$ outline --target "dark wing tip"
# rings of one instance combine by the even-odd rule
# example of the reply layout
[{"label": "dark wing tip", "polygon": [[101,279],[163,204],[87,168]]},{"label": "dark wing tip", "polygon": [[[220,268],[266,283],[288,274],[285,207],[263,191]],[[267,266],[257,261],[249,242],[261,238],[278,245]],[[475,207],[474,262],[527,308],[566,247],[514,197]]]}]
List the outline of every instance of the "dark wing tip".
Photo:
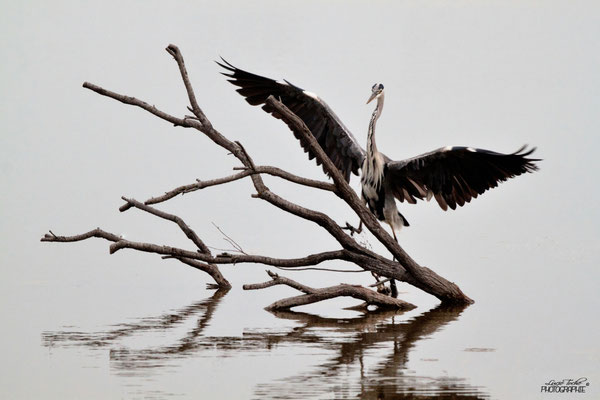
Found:
[{"label": "dark wing tip", "polygon": [[230,64],[225,60],[221,57],[222,60],[225,64],[215,60],[214,62],[221,67],[231,72],[235,72],[236,68]]},{"label": "dark wing tip", "polygon": [[287,80],[285,79],[282,80],[292,87],[301,91],[303,91],[305,90],[293,84]]},{"label": "dark wing tip", "polygon": [[[533,153],[537,150],[537,147],[531,147],[528,151],[527,149],[528,145],[526,144],[520,148],[511,155],[518,155],[523,157],[527,157]],[[543,159],[531,159],[529,160],[536,161],[540,161]]]},{"label": "dark wing tip", "polygon": [[515,152],[510,155],[519,156],[523,161],[523,166],[527,172],[533,172],[539,170],[539,167],[534,163],[544,161],[539,158],[530,158],[526,157],[534,153],[537,148],[533,146],[531,149],[527,150],[528,145],[524,145]]},{"label": "dark wing tip", "polygon": [[218,64],[225,68],[232,69],[237,69],[236,67],[231,64],[231,63],[226,60],[221,56],[219,56],[222,61],[226,64],[226,66],[222,64],[217,61],[214,61]]}]

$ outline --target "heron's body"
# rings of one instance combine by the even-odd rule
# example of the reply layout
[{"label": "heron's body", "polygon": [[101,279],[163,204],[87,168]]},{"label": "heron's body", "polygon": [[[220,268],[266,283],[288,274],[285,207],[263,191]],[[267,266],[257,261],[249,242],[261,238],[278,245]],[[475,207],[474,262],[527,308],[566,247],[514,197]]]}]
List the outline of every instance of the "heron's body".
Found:
[{"label": "heron's body", "polygon": [[391,228],[395,238],[398,231],[404,226],[409,226],[408,220],[398,211],[393,192],[386,187],[386,181],[385,177],[386,169],[386,157],[378,151],[375,139],[375,129],[377,121],[381,115],[384,103],[383,86],[382,87],[380,94],[371,98],[377,98],[377,105],[370,119],[368,130],[366,155],[363,163],[361,177],[361,187],[362,191],[361,195],[371,211],[379,220],[387,222]]},{"label": "heron's body", "polygon": [[[352,134],[321,98],[286,81],[280,82],[238,69],[225,61],[221,66],[226,69],[231,83],[240,87],[237,91],[252,105],[262,105],[265,111],[280,119],[278,112],[267,105],[265,100],[272,95],[277,98],[301,119],[348,182],[352,173],[356,174],[362,168],[361,181],[363,199],[378,219],[389,224],[394,234],[404,226],[408,226],[408,222],[397,210],[396,200],[413,204],[418,200],[434,198],[443,210],[463,205],[505,180],[537,169],[536,159],[527,158],[535,149],[526,150],[525,146],[513,153],[505,154],[469,147],[447,146],[409,159],[394,161],[378,151],[375,139],[375,128],[382,111],[384,99],[383,85],[377,84],[373,86],[370,100],[377,99],[377,104],[369,124],[366,152],[358,143]],[[297,132],[290,126],[311,160],[315,155]]]}]

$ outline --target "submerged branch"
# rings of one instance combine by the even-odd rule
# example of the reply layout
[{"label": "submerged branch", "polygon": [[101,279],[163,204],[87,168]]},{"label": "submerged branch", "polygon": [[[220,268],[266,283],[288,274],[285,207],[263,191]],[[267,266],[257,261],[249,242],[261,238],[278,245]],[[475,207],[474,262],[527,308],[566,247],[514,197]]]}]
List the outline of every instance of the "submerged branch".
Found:
[{"label": "submerged branch", "polygon": [[307,294],[314,293],[318,290],[301,284],[285,277],[280,276],[272,271],[266,270],[267,274],[272,278],[271,280],[266,282],[255,284],[247,284],[243,285],[243,290],[256,290],[265,288],[277,285],[286,285],[298,290]]},{"label": "submerged branch", "polygon": [[183,263],[207,273],[214,279],[218,287],[225,289],[230,289],[231,285],[228,280],[224,278],[219,269],[216,265],[203,263],[196,260],[192,260],[187,258],[183,258],[173,257]]},{"label": "submerged branch", "polygon": [[244,290],[254,290],[261,289],[277,285],[286,285],[305,293],[302,295],[288,298],[277,301],[265,308],[269,311],[287,310],[293,307],[309,304],[338,297],[350,297],[364,301],[368,305],[374,305],[381,309],[388,309],[409,310],[415,308],[413,304],[381,294],[361,286],[356,285],[342,284],[325,288],[315,289],[301,284],[288,278],[282,277],[272,272],[267,271],[272,281],[256,284],[244,285]]}]

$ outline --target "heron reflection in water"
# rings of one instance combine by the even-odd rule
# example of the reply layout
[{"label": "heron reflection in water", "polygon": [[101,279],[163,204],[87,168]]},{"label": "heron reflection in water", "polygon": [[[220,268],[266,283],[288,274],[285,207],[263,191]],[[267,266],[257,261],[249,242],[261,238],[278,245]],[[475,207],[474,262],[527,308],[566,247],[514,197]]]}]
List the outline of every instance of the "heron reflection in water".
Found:
[{"label": "heron reflection in water", "polygon": [[[205,331],[218,311],[218,306],[227,291],[219,290],[210,297],[174,311],[150,318],[141,318],[138,322],[118,324],[105,331],[87,333],[73,330],[43,333],[43,344],[51,348],[81,346],[95,350],[109,348],[111,367],[125,376],[143,376],[159,373],[181,359],[198,357],[208,352],[216,357],[225,356],[234,357],[246,354],[256,355],[276,350],[279,346],[293,346],[305,353],[309,348],[326,355],[326,360],[283,380],[259,383],[255,388],[255,394],[261,398],[276,398],[284,394],[302,398],[327,393],[335,386],[349,395],[358,391],[362,399],[397,398],[397,394],[424,393],[452,393],[456,399],[485,397],[484,389],[469,384],[462,378],[416,376],[406,372],[411,352],[421,340],[439,332],[444,327],[458,320],[465,307],[440,306],[406,321],[401,312],[387,311],[365,313],[353,318],[328,318],[300,312],[280,311],[272,313],[278,318],[297,322],[295,327],[278,330],[254,328],[244,330],[243,336],[206,336]],[[179,326],[189,326],[185,333],[172,337],[169,344],[145,348],[130,347],[120,341],[126,337],[159,330],[168,338]],[[372,349],[392,347],[390,351],[373,356]],[[371,362],[376,357],[375,364],[367,368],[365,359],[368,355]],[[349,370],[359,371],[358,378],[350,374]]]}]

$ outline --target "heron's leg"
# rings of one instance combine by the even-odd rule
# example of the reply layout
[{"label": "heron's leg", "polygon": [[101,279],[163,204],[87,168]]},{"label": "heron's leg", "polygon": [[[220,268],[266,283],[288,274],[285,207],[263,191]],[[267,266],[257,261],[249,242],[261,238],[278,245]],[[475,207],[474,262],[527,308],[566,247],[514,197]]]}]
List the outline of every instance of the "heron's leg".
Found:
[{"label": "heron's leg", "polygon": [[349,230],[351,236],[355,233],[360,234],[362,231],[362,221],[360,221],[358,229],[356,228],[355,228],[347,222],[345,227],[342,227],[342,229],[347,230]]},{"label": "heron's leg", "polygon": [[[384,284],[386,280],[381,281],[380,283],[380,276],[376,273],[372,271],[371,272],[372,276],[375,278],[376,282],[377,292],[382,294],[389,295],[389,290]],[[376,285],[372,285],[370,286],[374,286]]]},{"label": "heron's leg", "polygon": [[[357,229],[353,227],[348,223],[346,223],[346,229],[349,229],[352,236],[355,232],[356,233],[360,234],[362,231],[362,224],[363,224],[362,220],[359,219],[359,224],[358,229]],[[364,194],[365,193],[361,192],[361,199],[365,205],[367,205],[367,201],[364,196]]]},{"label": "heron's leg", "polygon": [[398,292],[395,279],[391,279],[390,281],[390,285],[391,293],[390,295],[394,298],[397,298],[398,294]]},{"label": "heron's leg", "polygon": [[[391,296],[397,299],[398,293],[395,280],[395,279],[391,279],[390,282]],[[390,226],[392,230],[393,236],[396,242],[398,243],[398,240],[393,226],[391,224]],[[396,261],[396,259],[397,258],[393,257],[393,260]]]},{"label": "heron's leg", "polygon": [[376,282],[379,282],[379,278],[378,274],[373,271],[371,271],[372,276],[375,278]]}]

